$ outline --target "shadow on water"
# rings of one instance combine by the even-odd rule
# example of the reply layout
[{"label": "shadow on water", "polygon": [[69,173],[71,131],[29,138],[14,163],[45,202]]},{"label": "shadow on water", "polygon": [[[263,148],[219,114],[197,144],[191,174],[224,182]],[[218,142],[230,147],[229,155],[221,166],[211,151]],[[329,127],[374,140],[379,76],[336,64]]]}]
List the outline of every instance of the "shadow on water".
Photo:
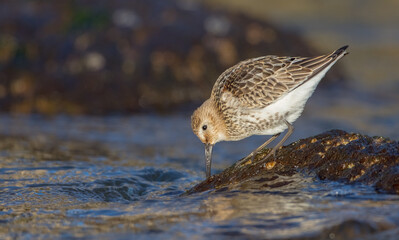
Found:
[{"label": "shadow on water", "polygon": [[[136,177],[122,178],[118,177],[110,179],[100,180],[96,180],[92,182],[71,186],[70,185],[64,186],[57,184],[53,187],[63,187],[60,191],[77,198],[86,199],[96,199],[101,202],[115,202],[126,203],[141,200],[149,194],[160,190],[158,185],[162,182],[166,183],[161,186],[167,186],[167,183],[177,182],[181,178],[185,176],[182,173],[171,170],[158,170],[151,168],[147,168],[136,172],[131,172],[129,175]],[[170,186],[164,189],[168,195],[170,191],[175,195],[183,192],[177,190],[174,186]]]}]

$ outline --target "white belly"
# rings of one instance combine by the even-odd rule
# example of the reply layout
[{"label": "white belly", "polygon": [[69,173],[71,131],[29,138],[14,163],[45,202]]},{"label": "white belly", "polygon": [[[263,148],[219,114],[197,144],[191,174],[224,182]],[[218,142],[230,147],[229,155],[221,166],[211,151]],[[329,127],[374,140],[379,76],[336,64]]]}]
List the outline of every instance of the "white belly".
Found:
[{"label": "white belly", "polygon": [[261,119],[265,120],[270,119],[275,119],[269,127],[257,131],[252,134],[255,135],[272,135],[283,132],[288,127],[283,120],[285,120],[292,124],[301,114],[307,101],[314,91],[318,84],[325,74],[333,64],[332,64],[302,85],[281,98],[272,104],[262,109],[254,110],[250,112],[252,112],[251,117],[253,121],[257,121],[257,119]]}]

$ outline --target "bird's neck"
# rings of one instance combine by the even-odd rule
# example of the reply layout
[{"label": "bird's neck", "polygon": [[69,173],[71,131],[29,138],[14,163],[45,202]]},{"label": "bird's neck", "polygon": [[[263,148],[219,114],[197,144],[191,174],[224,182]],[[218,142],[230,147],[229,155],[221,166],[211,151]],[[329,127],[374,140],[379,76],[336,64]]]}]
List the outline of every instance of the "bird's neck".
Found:
[{"label": "bird's neck", "polygon": [[223,141],[227,140],[227,130],[225,122],[221,112],[219,111],[215,102],[212,98],[210,98],[204,102],[204,105],[207,105],[207,110],[208,108],[213,119],[212,120],[215,126],[214,126],[217,133],[217,142]]}]

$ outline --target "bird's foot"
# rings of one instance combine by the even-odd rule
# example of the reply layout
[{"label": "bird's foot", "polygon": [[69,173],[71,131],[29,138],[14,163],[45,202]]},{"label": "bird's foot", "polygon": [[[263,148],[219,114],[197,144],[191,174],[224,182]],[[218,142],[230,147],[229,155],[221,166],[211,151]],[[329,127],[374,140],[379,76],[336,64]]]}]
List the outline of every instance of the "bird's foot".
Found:
[{"label": "bird's foot", "polygon": [[265,156],[267,157],[265,157],[260,161],[264,162],[271,156],[273,155],[273,158],[277,157],[276,156],[276,149],[274,148]]},{"label": "bird's foot", "polygon": [[257,152],[253,152],[251,153],[241,160],[238,162],[241,164],[245,164],[243,165],[253,163]]}]

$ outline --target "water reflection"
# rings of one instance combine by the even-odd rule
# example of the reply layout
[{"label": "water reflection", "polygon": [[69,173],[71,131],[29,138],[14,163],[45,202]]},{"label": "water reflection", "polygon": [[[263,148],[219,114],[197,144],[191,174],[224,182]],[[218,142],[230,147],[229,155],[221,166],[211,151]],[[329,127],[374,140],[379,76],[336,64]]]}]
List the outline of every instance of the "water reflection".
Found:
[{"label": "water reflection", "polygon": [[[396,203],[399,199],[395,196],[379,196],[381,201],[376,201],[374,190],[363,186],[357,192],[353,187],[335,183],[316,183],[308,177],[297,175],[292,177],[277,177],[273,182],[283,182],[292,181],[276,191],[273,187],[264,187],[255,181],[251,181],[231,189],[220,192],[216,191],[203,203],[213,223],[218,226],[215,234],[225,235],[233,229],[243,235],[250,236],[261,236],[273,238],[286,238],[306,236],[323,236],[326,232],[326,226],[338,229],[345,225],[352,231],[358,231],[358,236],[387,229],[396,228],[398,218],[388,211],[392,208],[397,209]],[[391,222],[391,217],[397,218],[395,223]],[[337,191],[347,193],[337,195]],[[330,191],[331,187],[338,188]],[[367,227],[372,226],[372,231]],[[336,234],[342,235],[342,231]],[[386,218],[380,216],[388,216],[390,217]],[[385,212],[382,215],[379,211]],[[372,217],[368,214],[373,213]]]},{"label": "water reflection", "polygon": [[[0,204],[0,238],[35,238],[110,237],[129,238],[133,233],[138,239],[153,236],[161,238],[229,238],[233,236],[248,238],[327,238],[332,231],[337,236],[344,234],[380,234],[397,229],[399,224],[398,197],[394,195],[376,194],[372,188],[360,185],[349,186],[341,183],[316,181],[314,177],[298,174],[291,176],[267,175],[239,184],[198,194],[184,195],[185,191],[204,178],[202,144],[192,135],[187,116],[149,116],[100,118],[92,117],[62,117],[50,118],[2,115],[0,119],[0,132],[3,136],[0,142]],[[215,170],[220,171],[253,149],[263,141],[262,137],[254,137],[241,142],[220,144],[215,150]],[[316,112],[315,116],[304,116],[297,124],[297,134],[293,139],[311,135],[312,131],[320,132],[329,127]],[[345,126],[345,122],[335,121],[330,124]]]},{"label": "water reflection", "polygon": [[[364,224],[352,224],[360,228],[378,223],[375,231],[383,229],[391,229],[398,225],[397,206],[398,196],[377,195],[368,187],[355,187],[337,183],[318,182],[309,177],[298,174],[290,177],[282,176],[266,176],[231,187],[188,196],[180,195],[191,185],[195,177],[191,177],[189,172],[153,168],[135,169],[119,169],[102,166],[85,169],[85,175],[74,168],[58,168],[52,167],[46,170],[21,168],[21,172],[16,168],[2,172],[1,176],[13,174],[16,182],[2,182],[1,192],[2,212],[0,218],[15,232],[28,231],[31,227],[36,236],[67,236],[101,235],[117,231],[120,238],[131,232],[143,237],[155,232],[159,237],[177,236],[206,238],[212,236],[265,236],[271,238],[301,236],[308,234],[319,235],[327,227],[341,224],[352,219],[367,220]],[[22,187],[13,187],[17,181]],[[1,235],[8,232],[0,229]],[[19,175],[30,178],[18,178]],[[87,180],[91,175],[92,181]]]}]

